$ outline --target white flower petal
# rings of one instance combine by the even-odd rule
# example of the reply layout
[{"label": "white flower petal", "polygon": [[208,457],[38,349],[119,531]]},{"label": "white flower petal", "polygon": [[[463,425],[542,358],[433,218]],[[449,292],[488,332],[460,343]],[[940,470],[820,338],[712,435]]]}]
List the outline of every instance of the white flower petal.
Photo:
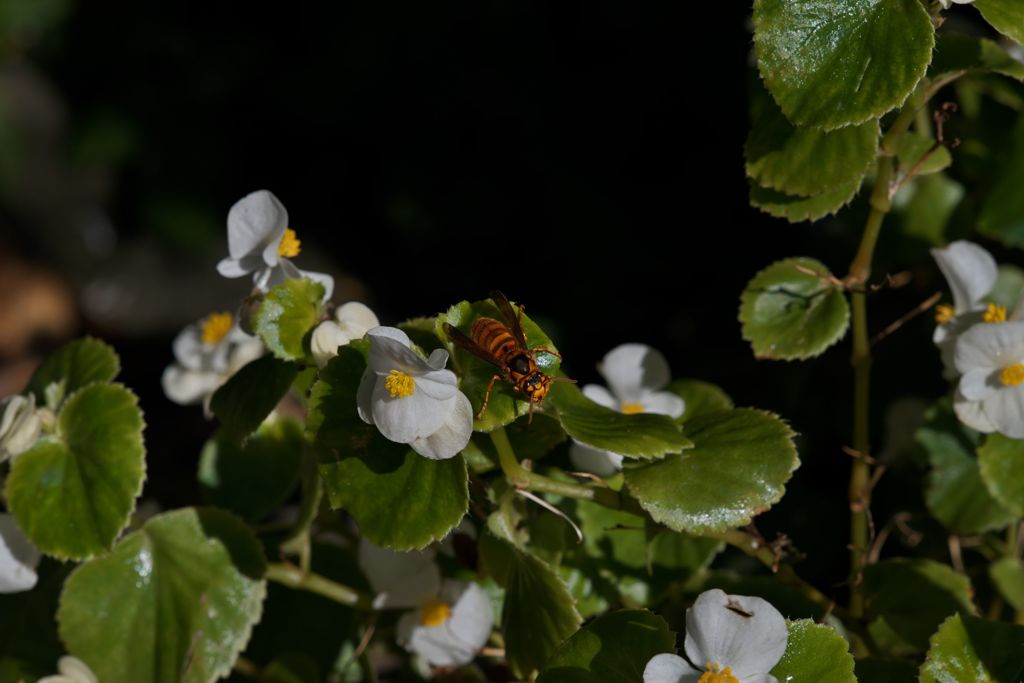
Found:
[{"label": "white flower petal", "polygon": [[1006,322],[1004,323],[979,324],[964,332],[959,338],[956,345],[955,364],[958,371],[964,373],[977,369],[996,370],[1020,362],[1024,357],[1024,322]]},{"label": "white flower petal", "polygon": [[471,437],[474,416],[472,406],[468,398],[460,391],[455,397],[456,405],[449,418],[438,430],[429,436],[415,439],[409,444],[416,452],[430,459],[446,459],[456,455],[466,448]]},{"label": "white flower petal", "polygon": [[368,359],[368,366],[375,372],[381,375],[387,375],[393,370],[399,370],[415,377],[434,371],[427,363],[410,348],[411,342],[406,334],[397,328],[387,327],[377,327],[368,332],[371,344]]},{"label": "white flower petal", "polygon": [[1008,437],[1016,439],[1024,438],[1024,384],[1015,386],[1005,386],[997,392],[981,401],[982,409],[985,415],[995,427],[997,431]]},{"label": "white flower petal", "polygon": [[321,284],[324,288],[324,292],[323,301],[330,301],[333,295],[334,289],[334,278],[330,274],[311,271],[299,270],[300,277],[312,280]]},{"label": "white flower petal", "polygon": [[664,653],[655,656],[648,661],[643,672],[643,683],[682,683],[691,681],[698,681],[702,674],[696,671],[681,657],[674,654]]},{"label": "white flower petal", "polygon": [[199,403],[221,383],[221,378],[218,373],[196,370],[191,370],[172,364],[165,369],[162,378],[162,387],[168,399],[180,405],[188,405]]},{"label": "white flower petal", "polygon": [[739,683],[778,683],[778,679],[767,673],[762,674],[757,674],[745,677],[739,679]]},{"label": "white flower petal", "polygon": [[676,394],[665,391],[658,391],[645,394],[640,401],[646,412],[656,414],[666,415],[675,419],[681,417],[685,411],[685,403],[684,399]]},{"label": "white flower petal", "polygon": [[262,252],[255,252],[240,259],[226,258],[218,262],[217,267],[218,272],[221,276],[229,278],[237,278],[259,270],[265,267]]},{"label": "white flower petal", "polygon": [[372,310],[363,303],[352,301],[344,304],[337,309],[335,315],[337,322],[346,333],[353,339],[362,338],[370,329],[380,326],[379,320]]},{"label": "white flower petal", "polygon": [[246,365],[260,357],[264,354],[265,348],[261,340],[255,337],[248,337],[242,342],[237,344],[229,345],[224,376],[225,381]]},{"label": "white flower petal", "polygon": [[622,468],[623,456],[608,451],[596,449],[581,443],[574,441],[570,447],[569,456],[573,467],[579,471],[589,472],[602,477],[610,477]]},{"label": "white flower petal", "polygon": [[769,673],[785,652],[788,635],[784,617],[769,603],[759,597],[728,595],[719,589],[712,589],[701,594],[686,614],[685,652],[690,661],[716,664],[722,668],[729,667],[737,678]]},{"label": "white flower petal", "polygon": [[41,554],[22,532],[16,523],[12,514],[0,513],[0,593],[12,593],[31,590],[38,580],[35,570],[41,558]]},{"label": "white flower petal", "polygon": [[950,287],[953,296],[955,312],[959,314],[973,309],[995,286],[998,270],[995,260],[987,250],[969,241],[958,240],[941,249],[932,249],[931,252]]},{"label": "white flower petal", "polygon": [[996,427],[992,422],[985,414],[983,410],[981,401],[968,401],[958,390],[954,395],[954,410],[958,418],[962,423],[971,428],[983,433],[991,433],[996,431]]},{"label": "white flower petal", "polygon": [[620,405],[618,400],[603,386],[592,384],[588,384],[583,386],[581,390],[584,396],[596,403],[602,406],[616,411],[620,411]]},{"label": "white flower petal", "polygon": [[993,371],[986,368],[968,370],[962,376],[958,384],[958,390],[965,399],[975,401],[985,399],[998,391],[1002,387]]},{"label": "white flower petal", "polygon": [[0,463],[9,457],[15,458],[35,445],[42,431],[42,422],[36,409],[34,394],[27,396],[16,395],[6,398],[3,402],[3,414],[0,420]]},{"label": "white flower petal", "polygon": [[288,214],[281,202],[269,191],[262,190],[251,193],[235,203],[229,211],[227,222],[230,257],[237,260],[254,253],[260,253],[265,260],[268,248],[273,247],[272,260],[266,261],[267,265],[275,265],[277,261],[277,249],[288,223]]},{"label": "white flower petal", "polygon": [[434,400],[447,401],[458,393],[457,384],[457,379],[454,373],[448,370],[435,370],[414,378],[416,391],[421,391]]},{"label": "white flower petal", "polygon": [[337,323],[328,320],[321,323],[315,328],[310,340],[311,352],[318,367],[323,368],[329,360],[337,355],[339,347],[346,345],[351,341],[349,336],[345,333]]},{"label": "white flower petal", "polygon": [[661,390],[671,379],[669,367],[666,359],[660,352],[647,345],[627,342],[609,351],[597,368],[607,381],[613,394],[621,402],[632,402],[638,400],[642,390]]},{"label": "white flower petal", "polygon": [[201,331],[198,325],[193,324],[185,327],[175,338],[172,343],[172,349],[176,362],[184,368],[195,370],[203,369],[205,357],[209,354],[201,338]]},{"label": "white flower petal", "polygon": [[441,370],[445,368],[449,355],[447,351],[439,348],[432,351],[427,360],[427,365],[436,370]]},{"label": "white flower petal", "polygon": [[416,439],[433,435],[447,422],[452,412],[456,409],[457,399],[454,395],[446,401],[435,400],[423,392],[415,389],[411,395],[404,397],[397,396],[392,398],[385,384],[385,378],[378,376],[371,398],[371,409],[374,423],[385,437],[392,441],[403,443],[410,443]]},{"label": "white flower petal", "polygon": [[58,661],[58,670],[61,674],[78,683],[98,683],[98,679],[89,667],[81,660],[72,656],[62,656]]},{"label": "white flower petal", "polygon": [[372,409],[372,398],[374,390],[379,378],[373,371],[366,367],[361,378],[360,384],[357,390],[357,411],[360,418],[368,424],[374,424]]},{"label": "white flower petal", "polygon": [[358,564],[377,596],[374,601],[374,608],[382,609],[419,607],[426,599],[436,596],[441,588],[440,572],[435,562],[435,552],[430,550],[398,552],[378,547],[361,538],[358,553]]},{"label": "white flower petal", "polygon": [[451,613],[445,622],[436,626],[426,626],[421,623],[422,611],[418,609],[405,615],[400,619],[397,630],[398,640],[406,649],[419,655],[435,666],[458,666],[471,662],[486,642],[493,627],[493,611],[486,593],[476,584],[446,580],[440,598],[450,605]]}]

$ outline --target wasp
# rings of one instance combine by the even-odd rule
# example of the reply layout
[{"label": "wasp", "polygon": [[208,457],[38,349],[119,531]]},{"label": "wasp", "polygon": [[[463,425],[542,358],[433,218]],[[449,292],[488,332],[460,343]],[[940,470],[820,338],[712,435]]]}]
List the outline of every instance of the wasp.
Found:
[{"label": "wasp", "polygon": [[505,322],[487,317],[478,318],[473,323],[468,336],[448,323],[444,324],[445,333],[452,342],[477,357],[497,367],[499,371],[493,375],[488,385],[482,405],[476,417],[480,419],[485,412],[494,383],[500,379],[511,383],[516,391],[525,395],[529,403],[529,422],[531,422],[534,406],[541,406],[549,391],[552,381],[576,382],[562,377],[551,378],[538,368],[535,358],[535,352],[545,352],[562,360],[558,353],[545,347],[529,348],[521,320],[523,306],[519,306],[518,315],[504,293],[495,291],[491,293],[491,297]]}]

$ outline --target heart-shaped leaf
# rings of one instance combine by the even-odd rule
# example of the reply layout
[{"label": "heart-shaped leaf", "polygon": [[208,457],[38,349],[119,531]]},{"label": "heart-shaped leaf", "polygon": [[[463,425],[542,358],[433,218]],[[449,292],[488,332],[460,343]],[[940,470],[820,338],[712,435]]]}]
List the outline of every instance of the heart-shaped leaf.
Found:
[{"label": "heart-shaped leaf", "polygon": [[675,635],[662,618],[645,610],[624,610],[600,616],[563,643],[547,663],[537,683],[643,683],[643,673],[647,663],[654,655],[675,650]]},{"label": "heart-shaped leaf", "polygon": [[1024,675],[1024,626],[1000,622],[988,621],[965,615],[953,615],[946,620],[932,638],[926,661],[921,668],[920,683],[1018,683]]},{"label": "heart-shaped leaf", "polygon": [[7,500],[21,528],[41,551],[62,559],[84,559],[108,549],[128,522],[145,476],[144,447],[142,438],[143,420],[134,394],[123,386],[111,384],[91,384],[68,397],[59,416],[57,434],[45,437],[16,460],[6,483]]},{"label": "heart-shaped leaf", "polygon": [[71,342],[61,347],[47,358],[32,376],[28,388],[35,396],[38,403],[45,403],[45,388],[52,383],[64,383],[64,395],[66,396],[92,383],[111,381],[120,373],[120,360],[113,348],[103,342],[91,337],[86,337]]},{"label": "heart-shaped leaf", "polygon": [[816,623],[808,619],[787,622],[788,638],[786,650],[782,658],[770,673],[780,681],[813,681],[817,683],[856,683],[857,679],[854,675],[854,663],[847,641],[829,626]]},{"label": "heart-shaped leaf", "polygon": [[819,355],[845,335],[849,320],[849,306],[842,289],[831,282],[832,275],[826,266],[811,258],[789,258],[775,263],[758,273],[748,284],[742,294],[739,316],[743,337],[752,344],[755,355],[759,358],[789,360],[799,360]]},{"label": "heart-shaped leaf", "polygon": [[766,85],[790,121],[799,126],[814,126],[833,129],[869,121],[902,104],[926,72],[934,43],[934,31],[929,14],[918,0],[756,0],[754,4],[755,44],[760,72]]},{"label": "heart-shaped leaf", "polygon": [[306,339],[321,317],[322,303],[325,291],[323,284],[307,279],[291,279],[271,289],[265,296],[254,317],[253,328],[276,358],[292,361],[304,359],[308,353]]},{"label": "heart-shaped leaf", "polygon": [[271,356],[263,356],[245,365],[215,392],[211,400],[210,408],[221,422],[223,433],[237,440],[243,438],[258,428],[289,389],[298,374],[299,368],[298,364],[282,361]]},{"label": "heart-shaped leaf", "polygon": [[684,411],[678,420],[682,425],[697,416],[733,409],[732,399],[719,387],[710,383],[694,379],[681,379],[672,381],[666,389],[682,397],[685,403]]},{"label": "heart-shaped leaf", "polygon": [[110,554],[92,560],[77,568],[67,580],[58,613],[61,637],[71,653],[86,662],[104,683],[138,683],[142,681],[179,681],[183,683],[209,683],[228,673],[259,618],[266,585],[262,577],[265,567],[261,545],[238,519],[220,510],[186,508],[152,517],[141,529],[124,537]]},{"label": "heart-shaped leaf", "polygon": [[463,517],[468,507],[468,475],[465,461],[461,455],[445,460],[431,460],[418,454],[407,445],[389,441],[373,426],[365,423],[358,417],[356,394],[366,364],[362,353],[351,345],[339,348],[339,355],[330,360],[311,391],[309,428],[315,431],[318,443],[327,448],[319,469],[329,501],[334,509],[344,508],[355,518],[364,536],[376,545],[401,550],[420,548],[445,536]]},{"label": "heart-shaped leaf", "polygon": [[555,415],[568,435],[577,441],[597,449],[610,451],[630,458],[654,459],[692,447],[692,441],[682,434],[676,422],[668,416],[649,413],[627,415],[602,406],[585,397],[575,385],[562,383],[553,385],[548,399]]},{"label": "heart-shaped leaf", "polygon": [[624,469],[626,486],[652,518],[674,530],[698,535],[725,530],[750,523],[753,517],[767,510],[783,496],[786,483],[799,463],[791,429],[773,414],[751,409],[735,409],[696,417],[687,424],[688,433],[695,444],[694,448],[681,455],[671,455],[660,461]]}]

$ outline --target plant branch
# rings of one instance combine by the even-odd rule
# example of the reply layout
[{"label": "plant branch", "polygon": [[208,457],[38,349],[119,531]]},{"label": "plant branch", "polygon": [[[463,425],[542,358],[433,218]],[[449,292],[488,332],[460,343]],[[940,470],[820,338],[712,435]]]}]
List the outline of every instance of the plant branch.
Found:
[{"label": "plant branch", "polygon": [[290,564],[280,563],[270,563],[267,567],[266,575],[267,579],[298,590],[305,590],[317,594],[344,605],[358,609],[367,610],[371,608],[371,601],[370,597],[354,589],[311,572],[305,572],[300,568]]}]

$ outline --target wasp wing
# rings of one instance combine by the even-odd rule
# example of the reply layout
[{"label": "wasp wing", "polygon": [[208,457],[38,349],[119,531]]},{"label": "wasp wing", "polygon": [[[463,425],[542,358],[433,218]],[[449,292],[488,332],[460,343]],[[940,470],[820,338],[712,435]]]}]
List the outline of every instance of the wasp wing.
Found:
[{"label": "wasp wing", "polygon": [[501,361],[465,334],[450,324],[446,322],[443,325],[443,329],[450,340],[459,347],[484,361],[500,368],[504,367]]},{"label": "wasp wing", "polygon": [[496,290],[491,292],[491,298],[505,319],[507,327],[511,330],[515,338],[524,350],[528,349],[525,333],[520,323],[519,316],[514,310],[512,305],[504,294]]}]

